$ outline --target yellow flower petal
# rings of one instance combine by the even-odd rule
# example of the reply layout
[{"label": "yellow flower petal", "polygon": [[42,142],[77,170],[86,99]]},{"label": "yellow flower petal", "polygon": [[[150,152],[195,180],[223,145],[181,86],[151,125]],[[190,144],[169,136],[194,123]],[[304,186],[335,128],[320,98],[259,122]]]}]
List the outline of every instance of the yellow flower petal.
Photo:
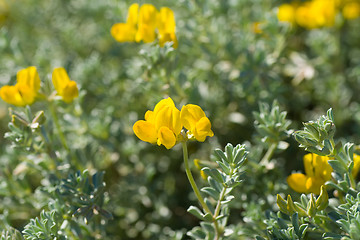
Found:
[{"label": "yellow flower petal", "polygon": [[74,98],[78,97],[79,91],[78,93],[78,88],[76,82],[71,80],[70,79],[66,71],[63,67],[59,67],[61,68],[55,68],[52,75],[52,81],[56,90],[58,94],[58,95],[62,96],[63,101],[67,103],[70,103]]},{"label": "yellow flower petal", "polygon": [[37,93],[31,88],[28,85],[24,84],[18,83],[14,86],[18,89],[18,91],[21,96],[22,100],[25,106],[26,105],[31,105],[35,100]]},{"label": "yellow flower petal", "polygon": [[135,36],[135,41],[138,42],[142,41],[145,43],[149,43],[153,42],[156,38],[155,28],[151,27],[151,25],[143,24],[139,26]]},{"label": "yellow flower petal", "polygon": [[148,110],[145,114],[145,120],[151,123],[155,124],[155,115],[153,111]]},{"label": "yellow flower petal", "polygon": [[320,193],[321,185],[323,185],[326,181],[323,180],[323,179],[315,177],[308,177],[306,181],[306,185],[307,193],[313,193],[319,195]]},{"label": "yellow flower petal", "polygon": [[162,108],[167,107],[175,107],[175,105],[173,101],[170,97],[167,98],[162,100],[158,103],[156,105],[154,109],[154,114],[157,114]]},{"label": "yellow flower petal", "polygon": [[294,23],[295,19],[295,7],[289,4],[281,4],[283,5],[279,6],[277,16],[279,21],[285,22]]},{"label": "yellow flower petal", "polygon": [[360,3],[356,2],[350,2],[346,4],[345,4],[343,8],[342,13],[344,17],[344,18],[349,19],[355,19],[359,17],[360,15]]},{"label": "yellow flower petal", "polygon": [[157,141],[157,132],[154,125],[148,122],[143,120],[138,120],[133,126],[133,130],[136,136],[143,141],[151,143],[156,143]]},{"label": "yellow flower petal", "polygon": [[159,33],[159,43],[160,47],[164,47],[165,43],[168,42],[173,42],[173,48],[177,48],[178,46],[178,41],[176,36],[175,33]]},{"label": "yellow flower petal", "polygon": [[193,133],[196,140],[201,142],[205,141],[205,140],[207,136],[211,137],[214,135],[211,129],[211,125],[210,121],[207,117],[203,117],[197,122],[194,131],[191,133]]},{"label": "yellow flower petal", "polygon": [[180,119],[180,111],[175,107],[167,106],[163,106],[160,110],[156,112],[155,123],[155,125],[156,129],[160,129],[160,127],[164,126],[168,128],[172,131],[173,131],[176,136],[180,133],[182,127]]},{"label": "yellow flower petal", "polygon": [[70,81],[65,87],[63,90],[62,97],[64,102],[68,103],[72,102],[74,98],[77,98],[79,94],[77,85],[75,81]]},{"label": "yellow flower petal", "polygon": [[127,23],[128,24],[131,26],[135,26],[137,24],[138,20],[139,8],[139,4],[135,3],[131,5],[128,10]]},{"label": "yellow flower petal", "polygon": [[37,92],[40,88],[40,80],[36,67],[32,66],[18,71],[17,76],[17,83],[26,85],[35,92]]},{"label": "yellow flower petal", "polygon": [[181,121],[184,126],[186,129],[191,131],[195,128],[196,124],[201,118],[206,117],[204,112],[199,106],[191,104],[189,104],[182,107],[180,117],[181,117]]},{"label": "yellow flower petal", "polygon": [[169,8],[165,7],[160,8],[158,27],[159,39],[159,43],[162,48],[166,42],[173,42],[173,47],[177,49],[178,43],[175,32],[176,28],[176,26],[175,19],[173,11]]},{"label": "yellow flower petal", "polygon": [[133,26],[127,23],[117,23],[113,25],[110,31],[114,39],[119,42],[134,42],[135,40],[136,31],[137,31],[135,26]]},{"label": "yellow flower petal", "polygon": [[159,32],[174,33],[175,33],[176,24],[175,21],[175,17],[173,12],[170,8],[166,7],[162,7],[160,10],[159,15],[159,22],[158,24]]},{"label": "yellow flower petal", "polygon": [[327,181],[331,179],[331,174],[333,170],[329,163],[328,164],[329,157],[323,156],[321,156],[314,154],[314,159],[313,164],[315,177],[323,179],[325,181]]},{"label": "yellow flower petal", "polygon": [[17,88],[18,87],[12,86],[5,85],[7,86],[3,86],[0,90],[0,97],[7,103],[17,106],[24,106],[26,105],[22,97]]},{"label": "yellow flower petal", "polygon": [[352,170],[352,174],[355,179],[360,169],[360,156],[356,154],[353,155],[354,165]]},{"label": "yellow flower petal", "polygon": [[157,137],[157,143],[160,147],[161,143],[163,145],[168,149],[172,148],[176,143],[176,138],[173,131],[172,131],[168,128],[164,126],[159,129]]},{"label": "yellow flower petal", "polygon": [[314,172],[313,161],[314,155],[311,153],[307,154],[303,157],[304,166],[305,170],[305,174],[310,177],[313,176],[314,176]]},{"label": "yellow flower petal", "polygon": [[60,68],[56,68],[53,70],[52,77],[52,81],[56,90],[59,95],[62,95],[65,88],[70,81],[70,79],[65,69],[61,67]]},{"label": "yellow flower petal", "polygon": [[308,191],[306,187],[306,184],[307,178],[304,174],[300,173],[293,173],[287,178],[287,182],[290,187],[297,192],[302,193],[308,193]]},{"label": "yellow flower petal", "polygon": [[135,41],[138,42],[142,41],[146,43],[152,42],[155,40],[156,36],[155,30],[157,26],[158,12],[156,8],[153,5],[149,4],[143,4],[140,8],[139,14],[138,25],[138,30],[135,37]]}]

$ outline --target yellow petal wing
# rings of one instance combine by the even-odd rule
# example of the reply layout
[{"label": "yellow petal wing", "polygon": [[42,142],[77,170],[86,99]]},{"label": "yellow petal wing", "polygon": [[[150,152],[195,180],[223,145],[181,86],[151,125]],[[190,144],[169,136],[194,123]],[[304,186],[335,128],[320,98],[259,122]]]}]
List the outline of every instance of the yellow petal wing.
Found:
[{"label": "yellow petal wing", "polygon": [[163,145],[168,149],[172,148],[176,143],[176,138],[173,132],[173,131],[168,128],[164,126],[159,129],[157,137],[158,137],[157,142],[158,145]]},{"label": "yellow petal wing", "polygon": [[135,26],[138,22],[139,8],[139,4],[135,3],[131,5],[128,10],[127,23],[128,24],[131,26]]},{"label": "yellow petal wing", "polygon": [[293,173],[287,178],[287,182],[290,187],[297,192],[302,193],[307,193],[306,183],[307,179],[307,178],[304,174],[300,173]]},{"label": "yellow petal wing", "polygon": [[13,105],[18,106],[24,106],[26,105],[22,98],[22,97],[17,88],[18,87],[12,86],[5,85],[7,86],[3,86],[0,90],[0,97],[6,102]]},{"label": "yellow petal wing", "polygon": [[143,141],[151,143],[156,143],[157,141],[157,132],[154,125],[148,122],[143,120],[138,120],[133,126],[133,130],[136,136]]},{"label": "yellow petal wing", "polygon": [[29,86],[29,88],[36,92],[40,89],[40,80],[36,67],[32,66],[18,71],[17,76],[17,83],[22,84]]},{"label": "yellow petal wing", "polygon": [[317,177],[308,177],[306,181],[306,185],[307,193],[313,193],[319,195],[320,193],[321,185],[322,185],[326,182],[322,179]]},{"label": "yellow petal wing", "polygon": [[135,41],[136,28],[132,25],[127,23],[117,23],[113,25],[110,31],[114,39],[119,42],[131,42]]},{"label": "yellow petal wing", "polygon": [[15,86],[20,94],[23,102],[26,105],[31,105],[35,100],[37,93],[31,88],[27,85],[25,84],[17,83]]},{"label": "yellow petal wing", "polygon": [[65,102],[68,103],[72,102],[74,98],[78,97],[79,94],[77,85],[75,81],[69,81],[68,83],[63,90],[62,97]]},{"label": "yellow petal wing", "polygon": [[63,92],[65,88],[70,81],[70,79],[65,69],[61,67],[60,68],[56,68],[53,70],[52,77],[52,81],[56,90],[57,91],[59,95],[63,95]]},{"label": "yellow petal wing", "polygon": [[303,158],[304,166],[305,170],[305,174],[310,177],[315,175],[314,171],[313,162],[317,155],[310,153],[308,154],[306,154]]},{"label": "yellow petal wing", "polygon": [[191,104],[189,104],[182,107],[180,116],[181,118],[182,125],[187,129],[191,131],[195,128],[197,121],[198,121],[203,117],[205,117],[205,113],[204,112],[199,106]]},{"label": "yellow petal wing", "polygon": [[214,135],[211,129],[211,124],[210,120],[206,117],[204,117],[200,119],[196,124],[195,130],[193,132],[194,136],[196,139],[196,140],[201,142],[205,141],[205,140],[207,136],[211,137]]},{"label": "yellow petal wing", "polygon": [[356,154],[354,154],[353,157],[354,165],[352,170],[352,174],[355,179],[360,169],[360,156]]}]

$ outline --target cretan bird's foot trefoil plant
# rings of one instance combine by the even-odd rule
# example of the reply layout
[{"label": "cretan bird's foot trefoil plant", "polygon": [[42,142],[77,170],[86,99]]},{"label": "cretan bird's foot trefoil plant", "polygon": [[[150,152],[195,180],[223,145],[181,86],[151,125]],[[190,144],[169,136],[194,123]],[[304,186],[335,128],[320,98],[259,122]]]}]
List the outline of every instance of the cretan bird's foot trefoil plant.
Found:
[{"label": "cretan bird's foot trefoil plant", "polygon": [[[168,149],[172,148],[176,144],[180,142],[182,146],[185,171],[190,184],[197,199],[200,204],[200,209],[195,206],[190,206],[187,211],[197,217],[201,222],[201,227],[196,227],[187,234],[194,239],[222,239],[225,234],[230,234],[226,230],[227,219],[229,215],[229,211],[228,204],[234,197],[230,194],[233,188],[241,184],[243,172],[241,170],[246,158],[247,152],[244,145],[238,145],[234,147],[230,144],[227,145],[224,152],[218,149],[215,152],[217,168],[204,167],[201,171],[207,176],[208,186],[199,189],[195,181],[190,168],[189,162],[187,142],[193,140],[204,142],[206,138],[215,136],[211,129],[211,122],[199,105],[190,104],[184,105],[180,112],[175,106],[173,101],[170,97],[160,101],[155,107],[153,111],[147,111],[145,115],[145,120],[140,120],[135,123],[133,127],[134,132],[141,140],[158,145],[163,145]],[[207,197],[202,197],[204,193]]]}]

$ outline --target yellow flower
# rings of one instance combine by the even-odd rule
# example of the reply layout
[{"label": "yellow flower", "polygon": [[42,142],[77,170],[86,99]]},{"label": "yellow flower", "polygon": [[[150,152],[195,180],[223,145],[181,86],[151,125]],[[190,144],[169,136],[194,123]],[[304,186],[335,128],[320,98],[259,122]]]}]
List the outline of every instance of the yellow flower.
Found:
[{"label": "yellow flower", "polygon": [[262,22],[254,22],[252,25],[252,29],[253,33],[257,34],[261,34],[263,33],[262,28],[261,29]]},{"label": "yellow flower", "polygon": [[[310,153],[310,154],[305,155],[303,161],[304,161],[305,175],[301,173],[294,173],[290,175],[287,179],[288,185],[294,190],[300,193],[312,193],[319,194],[321,185],[322,185],[327,181],[331,179],[331,175],[332,169],[328,162],[330,159],[329,157],[321,156],[314,154]],[[360,169],[360,156],[356,154],[353,155],[354,165],[352,171],[353,176],[355,179]]]},{"label": "yellow flower", "polygon": [[327,181],[331,179],[331,174],[333,169],[331,167],[328,162],[329,157],[321,156],[311,153],[305,155],[303,160],[304,162],[305,174],[299,173],[295,173],[290,175],[287,179],[288,185],[294,190],[300,193],[311,193],[320,194],[320,190],[321,186]]},{"label": "yellow flower", "polygon": [[131,42],[135,41],[135,36],[137,31],[138,15],[139,4],[134,3],[130,6],[128,11],[127,22],[125,23],[117,23],[112,26],[111,30],[111,34],[117,42]]},{"label": "yellow flower", "polygon": [[136,136],[143,141],[148,142],[153,144],[164,145],[168,149],[172,148],[177,142],[178,137],[180,134],[182,127],[180,119],[180,111],[176,108],[174,103],[171,98],[167,98],[162,100],[155,106],[154,111],[147,111],[145,115],[145,120],[140,120],[135,123],[133,127],[133,130]]},{"label": "yellow flower", "polygon": [[358,173],[360,169],[360,156],[356,154],[354,154],[353,157],[354,165],[352,170],[352,174],[354,178],[356,178]]},{"label": "yellow flower", "polygon": [[279,6],[277,16],[279,21],[284,22],[294,23],[295,21],[295,9],[296,9],[294,5],[288,4],[283,4]]},{"label": "yellow flower", "polygon": [[163,7],[160,9],[158,26],[159,38],[159,43],[162,48],[166,42],[168,42],[172,41],[173,43],[173,47],[177,49],[178,43],[175,32],[176,28],[175,18],[173,12],[170,8],[166,7]]},{"label": "yellow flower", "polygon": [[78,93],[78,88],[76,82],[71,80],[70,79],[65,69],[61,67],[62,68],[55,68],[52,74],[52,81],[57,92],[62,98],[64,102],[68,103],[72,102],[74,98],[78,97],[79,91]]},{"label": "yellow flower", "polygon": [[175,49],[178,44],[175,32],[175,19],[174,14],[172,10],[166,7],[161,7],[160,12],[151,4],[143,4],[140,8],[138,4],[132,4],[129,8],[128,15],[126,23],[117,23],[112,26],[111,30],[111,34],[117,41],[122,42],[138,42],[142,41],[148,43],[155,41],[158,37],[160,46],[163,47],[166,42],[172,41]]},{"label": "yellow flower", "polygon": [[199,106],[191,104],[189,104],[182,107],[180,117],[181,117],[181,121],[184,126],[189,132],[189,134],[194,136],[196,140],[201,142],[205,141],[205,140],[207,136],[211,137],[214,135],[211,129],[211,125],[210,121],[206,116],[204,112]]},{"label": "yellow flower", "polygon": [[38,92],[40,88],[40,79],[36,69],[36,67],[32,66],[25,69],[20,70],[17,74],[17,82],[15,86],[7,86],[9,85],[3,86],[0,90],[0,95],[3,100],[8,103],[17,106],[22,106],[31,105],[35,100]]},{"label": "yellow flower", "polygon": [[135,41],[138,42],[142,41],[146,43],[153,42],[156,38],[156,34],[155,30],[157,26],[158,11],[157,10],[153,5],[149,4],[143,4],[140,8],[139,14],[138,29],[138,30],[135,37]]},{"label": "yellow flower", "polygon": [[345,4],[342,10],[342,15],[343,13],[344,18],[349,19],[355,19],[359,17],[360,15],[360,3],[356,2],[350,2],[346,4]]},{"label": "yellow flower", "polygon": [[322,27],[327,26],[333,26],[335,21],[336,11],[336,4],[335,0],[314,0],[312,1],[306,2],[297,8],[295,12],[295,19],[297,24],[302,27],[310,29]]}]

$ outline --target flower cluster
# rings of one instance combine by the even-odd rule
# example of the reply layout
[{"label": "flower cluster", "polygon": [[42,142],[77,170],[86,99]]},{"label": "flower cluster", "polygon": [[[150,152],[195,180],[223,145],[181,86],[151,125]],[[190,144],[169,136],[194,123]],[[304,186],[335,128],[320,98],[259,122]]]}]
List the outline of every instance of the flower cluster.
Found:
[{"label": "flower cluster", "polygon": [[[294,173],[290,175],[287,179],[288,184],[291,188],[297,192],[302,193],[313,193],[318,194],[320,193],[321,185],[325,184],[325,182],[331,180],[331,174],[333,170],[328,161],[331,158],[324,156],[320,156],[313,153],[309,153],[304,156],[303,160],[304,162],[305,174],[299,173]],[[360,169],[360,156],[355,154],[354,155],[354,166],[352,172],[352,174],[355,178]]]},{"label": "flower cluster", "polygon": [[[167,98],[160,101],[155,107],[153,111],[147,111],[145,115],[145,120],[140,120],[135,123],[133,127],[133,130],[136,136],[143,141],[154,144],[163,145],[168,149],[172,148],[176,143],[182,140],[195,139],[201,142],[205,141],[207,136],[211,137],[214,135],[211,129],[211,125],[210,121],[206,116],[203,110],[198,105],[189,104],[182,107],[181,112],[176,108],[172,98]],[[181,134],[183,127],[188,130],[186,135]]]},{"label": "flower cluster", "polygon": [[290,22],[288,23],[296,24],[302,27],[309,29],[324,27],[329,27],[334,25],[336,16],[341,10],[343,15],[345,19],[352,19],[356,18],[360,16],[360,2],[357,0],[310,0],[312,1],[301,2],[303,3],[295,2],[288,4],[284,4],[280,5],[277,14],[279,21]]},{"label": "flower cluster", "polygon": [[[6,102],[15,106],[21,107],[33,104],[39,96],[40,84],[40,79],[36,67],[31,66],[17,72],[17,82],[14,86],[4,85],[0,90],[0,97]],[[56,68],[53,72],[52,80],[58,95],[61,96],[63,101],[69,103],[78,96],[78,90],[77,85],[74,81],[70,81],[65,69],[63,68]]]},{"label": "flower cluster", "polygon": [[175,32],[176,28],[174,13],[171,9],[167,7],[162,7],[159,12],[153,5],[149,4],[144,4],[140,7],[135,3],[129,7],[127,19],[126,23],[117,23],[112,26],[111,30],[111,34],[116,41],[123,42],[138,42],[142,41],[148,43],[155,41],[156,37],[159,39],[159,43],[162,48],[166,42],[173,42],[173,47],[176,48],[178,44]]}]

